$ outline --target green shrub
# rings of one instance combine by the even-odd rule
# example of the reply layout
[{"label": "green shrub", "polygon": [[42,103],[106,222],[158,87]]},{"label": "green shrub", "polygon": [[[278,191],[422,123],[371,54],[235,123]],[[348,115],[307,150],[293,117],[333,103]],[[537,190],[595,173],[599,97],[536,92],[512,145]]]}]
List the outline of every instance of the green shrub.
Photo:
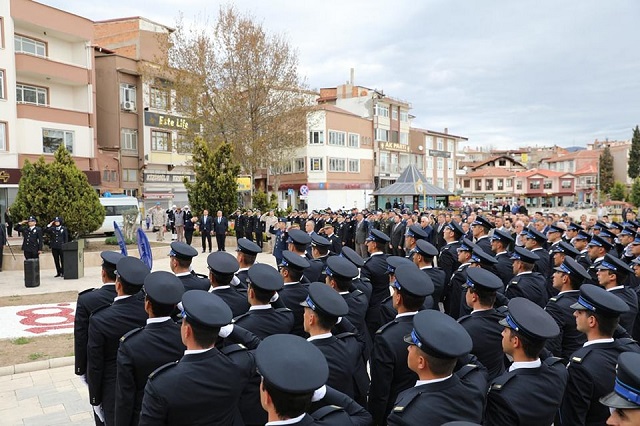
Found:
[{"label": "green shrub", "polygon": [[[118,241],[116,237],[112,236],[105,239],[105,244],[108,245],[118,245]],[[127,238],[125,238],[125,243],[128,245],[137,244],[137,239],[135,238],[131,239]]]}]

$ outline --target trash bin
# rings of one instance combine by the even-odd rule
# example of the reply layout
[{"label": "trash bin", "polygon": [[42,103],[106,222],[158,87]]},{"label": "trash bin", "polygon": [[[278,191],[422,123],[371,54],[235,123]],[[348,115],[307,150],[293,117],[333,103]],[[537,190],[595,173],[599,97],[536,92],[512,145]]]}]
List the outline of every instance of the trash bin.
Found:
[{"label": "trash bin", "polygon": [[84,277],[84,239],[79,240],[76,240],[63,244],[62,248],[63,254],[63,271],[64,279],[76,279]]},{"label": "trash bin", "polygon": [[25,287],[38,287],[40,284],[40,278],[39,259],[35,258],[36,259],[24,259],[24,271]]}]

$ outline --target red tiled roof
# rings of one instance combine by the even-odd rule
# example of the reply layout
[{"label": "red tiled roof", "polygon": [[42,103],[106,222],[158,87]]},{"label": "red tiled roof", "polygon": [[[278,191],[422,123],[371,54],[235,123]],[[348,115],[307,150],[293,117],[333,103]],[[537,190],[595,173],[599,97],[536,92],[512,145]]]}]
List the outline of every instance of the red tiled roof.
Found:
[{"label": "red tiled roof", "polygon": [[541,175],[545,177],[560,177],[571,173],[555,171],[544,169],[540,169],[536,168],[522,172],[516,172],[516,177],[525,177],[527,178],[536,175]]},{"label": "red tiled roof", "polygon": [[465,177],[514,177],[517,172],[503,168],[497,167],[485,167],[487,168],[478,169],[466,174]]}]

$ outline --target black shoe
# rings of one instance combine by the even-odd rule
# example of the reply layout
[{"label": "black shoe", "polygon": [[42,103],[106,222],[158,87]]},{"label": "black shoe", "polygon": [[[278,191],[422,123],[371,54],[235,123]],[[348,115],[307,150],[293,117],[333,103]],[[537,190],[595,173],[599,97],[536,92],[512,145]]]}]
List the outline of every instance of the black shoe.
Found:
[{"label": "black shoe", "polygon": [[202,253],[205,253],[205,250],[202,250]]},{"label": "black shoe", "polygon": [[62,274],[58,274],[53,277],[60,277],[61,275]]},{"label": "black shoe", "polygon": [[211,250],[209,250],[208,253],[211,253]]}]

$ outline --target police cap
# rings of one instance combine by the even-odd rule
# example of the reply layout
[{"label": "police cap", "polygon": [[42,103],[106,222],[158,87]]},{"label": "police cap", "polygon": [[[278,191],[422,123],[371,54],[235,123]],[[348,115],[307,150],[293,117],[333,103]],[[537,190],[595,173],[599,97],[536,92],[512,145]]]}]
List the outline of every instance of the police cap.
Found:
[{"label": "police cap", "polygon": [[601,263],[597,265],[597,270],[609,270],[613,271],[617,273],[630,274],[634,272],[625,262],[618,258],[607,253]]},{"label": "police cap", "polygon": [[436,247],[432,245],[432,244],[425,240],[417,240],[416,243],[415,251],[421,255],[427,257],[433,257],[438,255],[439,253]]},{"label": "police cap", "polygon": [[357,267],[360,268],[365,265],[364,264],[364,259],[354,250],[349,247],[345,246],[343,246],[340,254],[339,257],[343,257],[347,259]]},{"label": "police cap", "polygon": [[282,289],[284,284],[283,278],[276,269],[269,265],[265,264],[254,264],[247,270],[248,278],[248,283],[252,286],[267,291],[278,291]]},{"label": "police cap", "polygon": [[342,296],[328,285],[318,282],[313,282],[309,284],[307,298],[299,304],[323,315],[334,317],[340,317],[348,314],[349,308],[346,302]]},{"label": "police cap", "polygon": [[413,319],[413,330],[403,338],[405,342],[416,346],[426,353],[438,358],[457,358],[466,355],[471,351],[473,344],[471,338],[466,330],[455,320],[451,317],[437,310],[423,310],[415,315]]},{"label": "police cap", "polygon": [[568,274],[574,277],[576,276],[581,278],[584,280],[590,280],[591,278],[585,268],[572,258],[568,256],[564,258],[564,260],[560,266],[554,268],[554,270]]},{"label": "police cap", "polygon": [[325,356],[314,344],[301,337],[288,334],[277,334],[266,337],[256,349],[256,363],[259,373],[267,383],[282,392],[294,394],[308,394],[325,385],[329,375],[329,369]]},{"label": "police cap", "polygon": [[629,307],[621,298],[614,294],[607,291],[603,288],[592,284],[583,284],[580,288],[580,292],[578,301],[570,306],[571,309],[580,310],[586,310],[608,317],[616,317],[628,311]]},{"label": "police cap", "polygon": [[34,217],[36,216],[29,216],[28,220],[26,221],[31,222],[37,222],[36,218]]},{"label": "police cap", "polygon": [[335,256],[331,256],[327,259],[327,263],[325,273],[328,276],[336,276],[336,278],[351,279],[356,278],[359,272],[357,267],[351,262],[343,257]]},{"label": "police cap", "polygon": [[459,247],[458,246],[458,250],[467,251],[473,251],[473,249],[477,246],[471,240],[467,238],[463,238]]},{"label": "police cap", "polygon": [[366,240],[367,241],[374,241],[377,243],[388,243],[390,240],[389,236],[388,236],[384,233],[376,229],[372,229],[369,235]]},{"label": "police cap", "polygon": [[547,237],[533,227],[529,227],[526,231],[527,231],[526,234],[527,238],[535,239],[538,242],[542,244],[543,243],[547,241]]},{"label": "police cap", "polygon": [[616,375],[613,392],[599,399],[601,404],[609,407],[621,409],[640,409],[640,371],[637,366],[640,365],[640,354],[633,352],[624,352],[619,355],[617,362]]},{"label": "police cap", "polygon": [[150,272],[149,267],[139,259],[131,256],[121,257],[116,264],[116,273],[122,280],[131,285],[136,286],[142,286],[146,277]]},{"label": "police cap", "polygon": [[472,221],[471,226],[481,226],[487,229],[491,229],[495,228],[495,225],[493,224],[483,216],[477,216],[473,222]]},{"label": "police cap", "polygon": [[503,326],[509,328],[530,338],[536,340],[543,340],[555,337],[560,333],[559,327],[555,321],[545,310],[535,303],[523,297],[517,297],[510,300],[508,304],[509,311],[506,317],[498,322]]},{"label": "police cap", "polygon": [[465,285],[466,286],[474,289],[478,288],[486,290],[497,290],[503,287],[503,283],[501,279],[497,276],[491,272],[487,270],[482,268],[471,267],[466,269],[467,275],[467,281]]},{"label": "police cap", "polygon": [[477,263],[490,266],[498,263],[498,260],[494,257],[485,252],[482,248],[476,246],[472,251],[472,255],[469,263]]},{"label": "police cap", "polygon": [[532,264],[539,260],[539,256],[535,253],[522,247],[517,246],[514,247],[514,251],[511,256],[511,260],[520,260],[523,262]]},{"label": "police cap", "polygon": [[310,266],[309,261],[305,258],[299,255],[288,250],[284,250],[282,254],[282,258],[281,265],[286,268],[299,271],[302,271]]},{"label": "police cap", "polygon": [[498,229],[495,229],[492,236],[491,235],[491,240],[499,240],[506,244],[512,243],[514,240],[510,233],[506,231]]},{"label": "police cap", "polygon": [[399,256],[388,256],[387,259],[387,269],[386,274],[394,274],[397,268],[404,266],[405,268],[409,268],[418,269],[418,268],[412,261],[407,258]]},{"label": "police cap", "polygon": [[285,217],[279,217],[278,220],[278,222],[285,223],[287,222],[287,218]]},{"label": "police cap", "polygon": [[576,232],[584,230],[584,228],[580,225],[574,222],[572,222],[567,226],[567,230],[576,231]]},{"label": "police cap", "polygon": [[580,230],[576,236],[573,238],[577,239],[590,241],[591,239],[591,235],[585,231],[584,230]]},{"label": "police cap", "polygon": [[103,260],[103,262],[102,266],[106,266],[110,267],[115,268],[118,261],[124,257],[121,253],[113,251],[103,251],[100,255]]},{"label": "police cap", "polygon": [[589,243],[588,242],[588,246],[595,246],[602,247],[607,251],[611,250],[613,247],[613,245],[600,236],[596,235],[593,235]]},{"label": "police cap", "polygon": [[620,235],[627,235],[633,237],[631,238],[635,238],[637,234],[631,227],[626,226],[621,230]]},{"label": "police cap", "polygon": [[170,305],[178,304],[181,300],[184,292],[184,286],[179,278],[175,274],[165,271],[156,271],[148,274],[144,280],[144,291],[151,299],[161,304]]},{"label": "police cap", "polygon": [[560,225],[558,224],[551,224],[550,226],[549,224],[549,229],[547,230],[547,234],[550,233],[564,233],[564,232],[566,229]]},{"label": "police cap", "polygon": [[403,293],[408,293],[417,297],[424,297],[433,294],[434,286],[429,276],[416,267],[412,268],[407,268],[403,267],[395,270],[395,279],[392,285],[394,288]]},{"label": "police cap", "polygon": [[228,325],[232,319],[232,311],[222,298],[212,293],[202,290],[188,290],[183,295],[181,304],[183,317],[189,322],[193,322],[205,327],[216,328]]},{"label": "police cap", "polygon": [[328,248],[331,247],[331,242],[327,239],[326,238],[316,234],[312,234],[314,235],[311,235],[311,246],[324,248]]},{"label": "police cap", "polygon": [[238,271],[239,267],[239,263],[237,259],[232,255],[228,252],[218,251],[219,252],[214,252],[208,255],[207,260],[207,264],[209,269],[213,272],[223,275],[229,275],[233,274]]},{"label": "police cap", "polygon": [[309,245],[312,241],[310,236],[305,232],[299,229],[292,229],[288,231],[288,236],[287,243],[293,243],[299,245]]},{"label": "police cap", "polygon": [[237,242],[237,247],[236,251],[244,253],[250,255],[256,255],[262,252],[262,248],[255,243],[251,241],[246,238],[240,238]]},{"label": "police cap", "polygon": [[574,258],[581,253],[572,245],[564,241],[560,241],[552,246],[550,251],[553,253],[564,253],[564,254]]},{"label": "police cap", "polygon": [[169,254],[170,257],[174,257],[185,260],[192,260],[192,258],[198,255],[197,250],[191,246],[183,242],[176,241],[171,243],[170,247],[171,247]]},{"label": "police cap", "polygon": [[459,237],[465,234],[464,230],[463,229],[460,224],[453,220],[450,221],[450,222],[446,224],[446,228],[447,227],[452,231]]},{"label": "police cap", "polygon": [[417,240],[420,240],[428,238],[427,234],[419,225],[415,224],[407,228],[406,232],[406,236],[407,236],[411,237]]},{"label": "police cap", "polygon": [[594,230],[599,230],[608,229],[609,227],[606,223],[601,220],[597,220],[593,227]]},{"label": "police cap", "polygon": [[610,223],[610,229],[616,229],[620,231],[621,231],[624,229],[624,225],[620,223],[614,221]]}]

